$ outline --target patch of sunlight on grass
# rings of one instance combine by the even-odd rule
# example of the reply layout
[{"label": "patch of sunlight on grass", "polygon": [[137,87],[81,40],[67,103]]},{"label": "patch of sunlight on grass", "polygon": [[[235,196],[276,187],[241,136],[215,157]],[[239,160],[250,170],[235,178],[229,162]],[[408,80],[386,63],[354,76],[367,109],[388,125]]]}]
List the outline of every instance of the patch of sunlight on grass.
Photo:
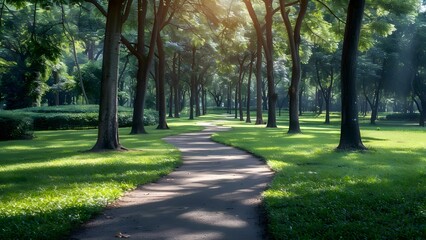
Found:
[{"label": "patch of sunlight on grass", "polygon": [[160,139],[164,137],[181,133],[199,131],[203,127],[195,126],[193,122],[181,120],[174,120],[169,125],[172,129],[165,131],[155,130],[155,126],[146,127],[150,134],[146,135],[129,135],[130,128],[120,128],[120,137],[122,144],[130,149],[130,151],[118,152],[105,152],[95,153],[85,152],[96,142],[96,129],[59,131],[45,131],[35,132],[36,138],[32,140],[0,142],[0,239],[60,239],[74,227],[89,219],[92,215],[98,212],[108,203],[112,202],[125,192],[134,188],[138,185],[153,181],[167,174],[180,164],[180,154],[175,148]]},{"label": "patch of sunlight on grass", "polygon": [[[257,126],[232,122],[233,129],[229,132],[220,132],[215,135],[214,140],[246,150],[262,157],[276,173],[270,188],[264,194],[265,204],[270,223],[268,227],[273,237],[279,239],[337,239],[352,236],[367,239],[426,239],[426,213],[426,155],[425,128],[409,126],[371,126],[367,124],[361,124],[361,133],[364,143],[370,150],[363,152],[344,152],[335,150],[339,141],[339,124],[323,125],[323,119],[312,115],[301,116],[302,135],[286,135],[283,129],[269,129]],[[278,123],[283,126],[287,125],[286,116],[282,116]]]}]

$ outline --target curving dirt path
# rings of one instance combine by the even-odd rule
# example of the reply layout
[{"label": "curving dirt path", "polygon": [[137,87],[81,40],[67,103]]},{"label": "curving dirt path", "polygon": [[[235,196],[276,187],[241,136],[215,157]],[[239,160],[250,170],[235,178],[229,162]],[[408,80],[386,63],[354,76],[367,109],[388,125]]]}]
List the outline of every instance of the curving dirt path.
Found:
[{"label": "curving dirt path", "polygon": [[201,132],[180,135],[166,138],[166,141],[176,146],[182,153],[184,161],[183,165],[167,176],[154,183],[143,185],[123,197],[111,208],[105,210],[103,214],[84,225],[71,239],[114,239],[121,238],[140,239],[191,240],[206,239],[210,240],[223,239],[242,239],[246,240],[257,239],[266,239],[264,228],[263,217],[260,213],[261,193],[265,190],[273,175],[270,169],[260,160],[245,152],[213,142],[209,138],[214,132],[228,130],[208,124],[205,130]]}]

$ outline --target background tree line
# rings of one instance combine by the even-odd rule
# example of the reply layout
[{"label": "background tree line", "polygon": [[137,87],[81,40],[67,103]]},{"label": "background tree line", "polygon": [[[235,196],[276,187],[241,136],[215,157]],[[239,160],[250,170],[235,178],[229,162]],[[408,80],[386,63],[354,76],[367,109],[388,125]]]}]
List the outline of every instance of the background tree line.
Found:
[{"label": "background tree line", "polygon": [[[344,33],[347,26],[348,1],[293,1],[255,0],[233,1],[181,0],[135,1],[114,0],[108,2],[88,0],[73,2],[17,1],[1,2],[0,95],[4,108],[13,109],[43,105],[80,104],[100,104],[100,137],[96,148],[120,148],[117,131],[116,105],[134,107],[131,134],[146,133],[143,123],[144,109],[158,109],[159,129],[168,129],[166,116],[179,118],[183,110],[192,119],[207,112],[207,105],[224,108],[241,120],[251,122],[250,110],[256,110],[256,125],[265,123],[270,127],[276,127],[276,110],[289,110],[289,134],[302,132],[297,117],[307,111],[325,112],[325,123],[330,123],[330,111],[340,111],[342,94],[341,69]],[[419,123],[424,127],[426,101],[425,50],[425,2],[416,0],[401,1],[367,1],[362,10],[364,16],[360,33],[358,69],[355,86],[358,90],[356,105],[364,115],[371,114],[371,124],[375,123],[379,112],[419,113]],[[262,118],[262,111],[267,111],[268,117],[266,122]]]}]

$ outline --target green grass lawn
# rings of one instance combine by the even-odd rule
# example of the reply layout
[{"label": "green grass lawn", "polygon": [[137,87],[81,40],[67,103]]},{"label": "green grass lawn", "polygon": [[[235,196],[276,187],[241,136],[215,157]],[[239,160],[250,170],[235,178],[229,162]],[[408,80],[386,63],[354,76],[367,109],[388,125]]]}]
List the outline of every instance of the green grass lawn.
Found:
[{"label": "green grass lawn", "polygon": [[[231,117],[225,120],[223,115],[207,115],[199,121],[215,121],[219,124],[233,126],[233,131],[217,133],[214,139],[249,151],[263,158],[276,173],[270,188],[264,194],[265,204],[269,220],[269,230],[275,239],[426,239],[426,130],[415,126],[389,122],[376,126],[362,125],[362,134],[365,145],[371,150],[364,152],[341,152],[335,151],[339,138],[338,116],[333,116],[331,125],[322,125],[323,119],[310,115],[301,118],[303,135],[287,135],[287,115],[279,118],[279,128],[272,129],[236,121]],[[57,239],[65,236],[73,228],[100,211],[104,206],[139,184],[150,182],[172,171],[180,162],[180,153],[162,141],[162,137],[201,129],[195,121],[169,120],[170,130],[156,130],[149,126],[149,135],[128,135],[129,129],[120,129],[121,143],[132,150],[127,152],[88,153],[84,152],[95,144],[97,130],[61,131],[37,131],[35,140],[0,142],[0,239]]]},{"label": "green grass lawn", "polygon": [[96,140],[97,130],[61,131],[46,131],[36,132],[35,140],[12,141],[0,142],[0,239],[57,239],[63,237],[74,227],[88,219],[94,214],[99,212],[104,206],[120,196],[126,191],[134,189],[137,185],[153,181],[173,170],[181,162],[179,152],[161,140],[165,136],[178,134],[183,132],[196,131],[202,129],[192,122],[180,120],[169,120],[170,130],[154,130],[155,126],[147,128],[150,134],[146,135],[129,135],[130,129],[120,129],[120,138],[123,145],[132,150],[125,152],[114,152],[92,153],[84,152],[93,146]]},{"label": "green grass lawn", "polygon": [[233,131],[216,133],[214,140],[243,149],[263,158],[276,173],[275,177],[269,189],[264,194],[265,205],[269,220],[268,228],[274,239],[426,239],[426,129],[414,126],[402,126],[398,123],[388,123],[375,126],[361,125],[363,141],[370,150],[363,152],[340,152],[335,150],[339,141],[339,133],[338,116],[332,118],[333,124],[329,126],[323,124],[324,119],[310,116],[300,118],[303,134],[287,135],[287,116],[280,117],[279,128],[272,129],[234,121],[224,121],[220,124],[232,126]]}]

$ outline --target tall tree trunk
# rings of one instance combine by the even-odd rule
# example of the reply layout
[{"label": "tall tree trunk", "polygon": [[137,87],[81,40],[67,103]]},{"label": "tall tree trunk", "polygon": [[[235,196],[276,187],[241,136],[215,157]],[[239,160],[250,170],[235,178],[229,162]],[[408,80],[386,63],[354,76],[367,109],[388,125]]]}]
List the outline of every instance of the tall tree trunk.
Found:
[{"label": "tall tree trunk", "polygon": [[252,54],[249,67],[249,74],[247,88],[247,94],[246,117],[246,123],[251,123],[250,111],[251,95],[251,81],[253,69],[253,63],[256,56],[256,54],[252,53]]},{"label": "tall tree trunk", "polygon": [[289,97],[289,128],[288,133],[293,134],[301,133],[298,113],[299,107],[299,100],[298,96],[299,92],[299,86],[301,75],[301,64],[300,60],[299,49],[301,41],[300,33],[303,20],[305,16],[308,4],[308,0],[300,0],[300,6],[298,16],[293,30],[286,7],[287,7],[286,0],[280,0],[280,9],[282,17],[284,21],[288,36],[289,36],[289,46],[291,55],[292,65],[292,71],[291,82],[288,93]]},{"label": "tall tree trunk", "polygon": [[[178,60],[177,67],[177,73],[173,74],[177,77],[176,78],[174,82],[174,87],[175,91],[174,98],[174,108],[175,106],[174,116],[175,118],[179,118],[180,116],[179,92],[180,73],[181,63],[181,57],[179,52],[177,55],[177,62]],[[175,68],[174,71],[176,71]]]},{"label": "tall tree trunk", "polygon": [[[135,92],[135,96],[133,106],[133,112],[131,134],[146,134],[144,123],[145,100],[146,96],[148,76],[154,56],[154,52],[156,41],[157,36],[159,31],[159,25],[158,21],[154,21],[149,45],[150,47],[149,51],[145,59],[141,56],[145,56],[145,24],[146,20],[147,8],[148,0],[138,0],[138,22],[137,45],[137,56],[138,61],[137,80]],[[160,6],[159,10],[160,12],[162,8]]]},{"label": "tall tree trunk", "polygon": [[264,46],[267,70],[266,71],[267,76],[268,92],[268,118],[266,127],[271,128],[277,128],[276,119],[276,103],[278,95],[275,91],[274,73],[273,56],[273,37],[272,33],[273,15],[274,10],[272,4],[272,0],[265,0],[265,6],[266,10],[265,23],[266,41]]},{"label": "tall tree trunk", "polygon": [[299,116],[302,116],[303,114],[303,107],[302,103],[303,99],[304,88],[301,88],[299,94]]},{"label": "tall tree trunk", "polygon": [[195,90],[196,88],[195,93],[195,113],[196,117],[197,117],[201,116],[200,101],[200,90],[199,83],[200,81],[198,80],[196,81]]},{"label": "tall tree trunk", "polygon": [[97,141],[91,151],[112,150],[120,150],[124,149],[119,142],[117,108],[118,110],[118,99],[117,95],[118,81],[119,51],[122,26],[123,22],[122,15],[122,8],[124,4],[123,0],[109,0],[108,5],[107,18],[106,22],[104,44],[104,54],[102,66],[101,97],[100,95],[99,117],[98,134]]},{"label": "tall tree trunk", "polygon": [[262,47],[261,42],[257,41],[256,60],[256,76],[255,74],[256,80],[256,125],[264,124],[263,118],[262,105]]},{"label": "tall tree trunk", "polygon": [[240,121],[244,121],[243,115],[242,102],[242,78],[238,83],[238,105],[239,115],[239,119]]},{"label": "tall tree trunk", "polygon": [[356,80],[357,54],[360,32],[365,4],[365,0],[350,0],[348,8],[348,13],[346,23],[342,53],[341,76],[342,116],[340,142],[337,149],[344,150],[366,150],[366,147],[362,143],[358,119],[357,101]]},{"label": "tall tree trunk", "polygon": [[254,10],[250,0],[244,0],[244,3],[246,6],[253,23],[253,25],[256,31],[256,46],[257,44],[256,51],[256,125],[263,124],[262,107],[262,102],[263,98],[262,91],[263,84],[262,79],[262,50],[266,44],[266,41],[263,35],[262,27],[261,27],[255,11]]},{"label": "tall tree trunk", "polygon": [[234,103],[234,118],[237,119],[238,117],[238,85],[240,84],[236,83],[235,86],[235,95],[234,100],[235,98]]},{"label": "tall tree trunk", "polygon": [[192,56],[191,73],[190,92],[190,114],[189,119],[192,120],[194,119],[194,106],[195,100],[196,82],[196,65],[195,60],[196,52],[196,48],[194,45],[192,48]]},{"label": "tall tree trunk", "polygon": [[232,92],[232,87],[230,86],[228,86],[227,95],[227,113],[230,114],[232,113],[231,108],[231,94],[232,96],[231,90]]},{"label": "tall tree trunk", "polygon": [[[169,99],[168,97],[169,106],[168,104],[169,112],[168,117],[173,118],[173,96],[174,98],[173,92],[174,94],[173,82],[170,82],[169,85]],[[171,79],[170,81],[172,81]]]},{"label": "tall tree trunk", "polygon": [[157,127],[157,129],[169,129],[166,119],[166,108],[165,87],[165,71],[166,63],[164,47],[163,41],[161,35],[159,34],[157,38],[157,46],[159,63],[158,64],[158,74],[157,79],[158,85],[158,98],[157,96],[158,101],[159,123]]},{"label": "tall tree trunk", "polygon": [[207,97],[206,90],[204,86],[204,83],[201,88],[202,90],[202,115],[206,115],[207,111],[207,99],[206,99]]}]

